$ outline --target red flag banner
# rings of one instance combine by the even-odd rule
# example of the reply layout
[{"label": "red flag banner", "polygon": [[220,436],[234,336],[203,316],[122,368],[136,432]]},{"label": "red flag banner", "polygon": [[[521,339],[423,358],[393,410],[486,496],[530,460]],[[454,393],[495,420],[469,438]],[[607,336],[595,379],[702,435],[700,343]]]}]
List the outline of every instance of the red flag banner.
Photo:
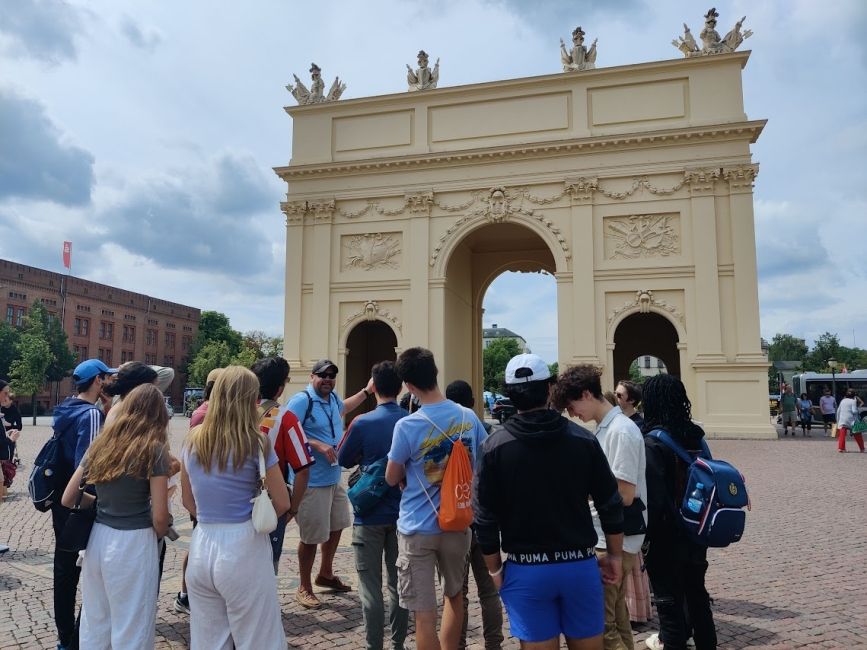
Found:
[{"label": "red flag banner", "polygon": [[70,241],[64,241],[63,246],[63,264],[65,268],[70,269],[71,267],[71,247],[72,245]]}]

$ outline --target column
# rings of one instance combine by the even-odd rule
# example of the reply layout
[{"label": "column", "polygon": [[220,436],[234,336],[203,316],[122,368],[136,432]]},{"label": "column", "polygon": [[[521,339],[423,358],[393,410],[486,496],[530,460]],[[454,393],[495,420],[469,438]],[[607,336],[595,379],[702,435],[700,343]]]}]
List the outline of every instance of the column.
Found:
[{"label": "column", "polygon": [[[566,187],[571,197],[570,219],[572,264],[570,312],[558,318],[560,329],[560,341],[564,340],[564,328],[570,343],[567,347],[571,352],[568,362],[573,364],[584,363],[599,364],[601,355],[597,348],[596,313],[600,306],[595,304],[595,272],[593,198],[598,184],[597,177],[566,179]],[[563,302],[558,299],[558,314]]]},{"label": "column", "polygon": [[286,217],[285,292],[284,317],[284,342],[283,355],[293,369],[302,365],[301,347],[301,308],[303,273],[303,240],[304,230],[303,223],[307,208],[306,201],[281,202],[281,209]]},{"label": "column", "polygon": [[694,169],[686,171],[686,180],[691,190],[692,237],[695,283],[695,303],[693,311],[696,332],[689,334],[690,341],[696,341],[695,360],[699,362],[725,362],[722,350],[719,280],[718,273],[716,219],[714,187],[720,173],[718,169]]},{"label": "column", "polygon": [[728,181],[730,192],[730,212],[735,291],[735,311],[737,318],[737,361],[764,362],[760,341],[760,323],[757,278],[757,269],[753,204],[753,182],[758,172],[758,165],[750,164],[723,169],[723,176]]},{"label": "column", "polygon": [[313,224],[313,249],[310,253],[315,255],[317,272],[311,278],[313,286],[312,305],[312,315],[315,325],[311,330],[312,336],[310,341],[304,341],[303,354],[310,358],[322,358],[336,353],[337,340],[330,341],[330,333],[336,330],[330,319],[332,260],[332,222],[335,205],[335,200],[323,200],[315,202],[308,202],[307,222]]},{"label": "column", "polygon": [[428,281],[431,268],[428,263],[429,255],[429,230],[430,214],[433,204],[433,192],[407,194],[406,200],[410,216],[407,233],[404,240],[404,254],[408,262],[410,286],[409,294],[403,302],[402,312],[405,328],[403,335],[404,341],[408,342],[407,347],[414,345],[427,345],[431,319],[442,318],[442,312],[428,311]]}]

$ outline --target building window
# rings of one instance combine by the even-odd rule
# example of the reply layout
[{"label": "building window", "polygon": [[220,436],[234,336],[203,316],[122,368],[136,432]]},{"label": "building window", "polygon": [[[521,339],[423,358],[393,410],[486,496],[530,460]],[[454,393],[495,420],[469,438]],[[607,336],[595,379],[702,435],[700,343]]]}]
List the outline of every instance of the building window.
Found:
[{"label": "building window", "polygon": [[136,321],[136,316],[131,314],[125,314],[124,316],[124,320],[128,321],[132,321],[132,322]]},{"label": "building window", "polygon": [[175,323],[167,322],[165,326],[166,326],[167,329],[175,329],[176,327]]},{"label": "building window", "polygon": [[14,320],[14,311],[15,309],[13,305],[8,305],[7,308],[6,320],[9,325],[13,324]]},{"label": "building window", "polygon": [[99,348],[99,359],[105,363],[106,365],[111,366],[112,364],[112,350],[109,348]]},{"label": "building window", "polygon": [[73,334],[77,336],[88,336],[89,328],[89,320],[85,318],[75,318],[73,326]]},{"label": "building window", "polygon": [[102,311],[102,315],[106,316],[110,316],[112,317],[114,316],[114,312],[110,310],[103,309]]},{"label": "building window", "polygon": [[147,329],[146,332],[146,342],[145,342],[147,346],[155,346],[157,337],[157,331],[152,329]]},{"label": "building window", "polygon": [[651,368],[651,360],[650,356],[645,356],[644,359],[644,366],[647,370]]},{"label": "building window", "polygon": [[157,326],[158,326],[158,320],[152,319],[148,319],[148,325]]},{"label": "building window", "polygon": [[87,305],[84,305],[78,304],[76,308],[78,312],[79,311],[88,313],[91,311],[91,307]]},{"label": "building window", "polygon": [[125,363],[134,360],[134,353],[131,351],[122,350],[121,353],[121,363]]},{"label": "building window", "polygon": [[16,326],[22,326],[24,322],[24,316],[25,318],[26,311],[24,307],[18,307],[17,311],[16,322],[15,321]]},{"label": "building window", "polygon": [[76,345],[72,347],[75,354],[76,354],[77,360],[80,363],[88,358],[88,346],[80,346]]},{"label": "building window", "polygon": [[192,338],[189,336],[183,336],[182,339],[182,350],[186,352],[190,349],[192,342]]},{"label": "building window", "polygon": [[132,326],[124,325],[123,330],[122,339],[123,343],[135,343],[135,333],[136,328]]},{"label": "building window", "polygon": [[145,363],[151,365],[156,365],[156,355],[154,354],[145,354]]},{"label": "building window", "polygon": [[164,363],[163,365],[167,367],[174,367],[175,360],[174,362],[175,357],[171,355],[169,355],[164,357]]},{"label": "building window", "polygon": [[113,323],[106,321],[101,321],[99,335],[100,339],[109,340],[113,340]]},{"label": "building window", "polygon": [[171,332],[165,332],[165,346],[170,349],[173,349],[175,346],[175,334]]}]

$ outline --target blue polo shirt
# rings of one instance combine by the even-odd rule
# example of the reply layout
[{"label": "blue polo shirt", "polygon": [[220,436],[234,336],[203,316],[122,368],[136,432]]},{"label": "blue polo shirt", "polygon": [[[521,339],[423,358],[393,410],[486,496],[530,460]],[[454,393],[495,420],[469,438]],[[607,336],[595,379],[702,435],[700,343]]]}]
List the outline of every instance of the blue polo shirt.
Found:
[{"label": "blue polo shirt", "polygon": [[[310,383],[305,390],[295,394],[287,403],[287,408],[296,415],[308,439],[320,441],[330,445],[336,450],[343,436],[343,423],[341,415],[344,403],[334,391],[326,399],[319,396]],[[334,485],[340,481],[341,469],[339,465],[332,465],[324,455],[313,448],[313,455],[316,462],[310,467],[309,487],[324,487]],[[312,407],[306,415],[312,399]]]},{"label": "blue polo shirt", "polygon": [[[360,415],[353,420],[339,451],[338,460],[343,467],[351,468],[357,465],[369,465],[387,456],[392,444],[392,436],[395,424],[410,413],[394,402],[386,402],[377,406],[373,411]],[[355,515],[354,525],[394,525],[398,517],[402,491],[396,486],[391,488],[378,504],[363,516]]]}]

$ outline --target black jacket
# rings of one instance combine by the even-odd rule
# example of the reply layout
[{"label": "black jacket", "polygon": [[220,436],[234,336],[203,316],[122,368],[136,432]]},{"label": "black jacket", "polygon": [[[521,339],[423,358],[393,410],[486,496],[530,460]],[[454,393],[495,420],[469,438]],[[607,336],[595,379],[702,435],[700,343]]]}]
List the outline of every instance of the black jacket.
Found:
[{"label": "black jacket", "polygon": [[[668,447],[658,439],[650,435],[645,435],[646,461],[646,475],[648,499],[648,524],[647,539],[652,540],[671,541],[678,538],[686,538],[686,533],[680,524],[678,511],[684,495],[688,466]],[[684,433],[668,431],[671,436],[688,451],[695,451],[701,449],[701,440],[705,434],[699,426],[690,424]]]},{"label": "black jacket", "polygon": [[484,555],[500,551],[515,553],[586,549],[595,546],[597,540],[587,498],[592,497],[600,516],[603,530],[609,534],[621,533],[623,525],[622,503],[617,484],[600,445],[593,434],[551,410],[538,410],[514,416],[487,438],[481,447],[482,453],[474,480],[473,499],[475,526],[478,542]]}]

